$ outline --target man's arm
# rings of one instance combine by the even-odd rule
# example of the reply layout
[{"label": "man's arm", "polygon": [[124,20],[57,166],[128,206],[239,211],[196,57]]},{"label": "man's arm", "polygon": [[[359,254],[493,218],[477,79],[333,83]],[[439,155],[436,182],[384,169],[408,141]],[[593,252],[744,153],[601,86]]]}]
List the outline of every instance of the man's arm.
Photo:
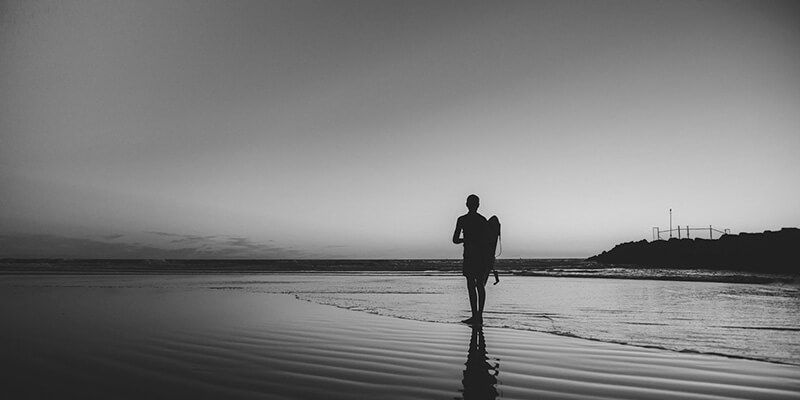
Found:
[{"label": "man's arm", "polygon": [[454,244],[459,244],[463,243],[464,239],[459,236],[461,236],[461,232],[463,229],[461,225],[461,221],[460,217],[457,221],[455,229],[452,240]]}]

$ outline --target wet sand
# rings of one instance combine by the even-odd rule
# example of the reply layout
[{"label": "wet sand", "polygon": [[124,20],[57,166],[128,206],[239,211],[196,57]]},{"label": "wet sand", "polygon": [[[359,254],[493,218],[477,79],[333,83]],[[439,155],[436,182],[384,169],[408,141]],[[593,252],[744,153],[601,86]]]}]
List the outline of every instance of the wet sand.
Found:
[{"label": "wet sand", "polygon": [[3,345],[4,390],[15,398],[198,398],[337,399],[370,398],[398,399],[509,398],[707,399],[722,398],[763,399],[795,399],[800,397],[800,367],[706,355],[680,353],[597,342],[533,332],[496,328],[474,329],[466,325],[422,322],[379,316],[296,300],[293,296],[250,292],[221,287],[209,290],[60,287],[39,289],[3,287],[0,310],[4,328],[0,334]]}]

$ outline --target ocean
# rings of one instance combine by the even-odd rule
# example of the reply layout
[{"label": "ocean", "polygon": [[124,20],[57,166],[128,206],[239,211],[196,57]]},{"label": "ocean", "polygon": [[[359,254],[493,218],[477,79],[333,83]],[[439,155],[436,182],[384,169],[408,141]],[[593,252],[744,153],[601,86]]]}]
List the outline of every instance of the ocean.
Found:
[{"label": "ocean", "polygon": [[[538,260],[536,268],[503,270],[498,285],[488,284],[484,325],[575,337],[589,340],[663,349],[677,352],[702,353],[796,365],[800,364],[800,284],[793,277],[761,275],[731,271],[673,270],[648,271],[598,267],[576,261],[552,260],[548,263]],[[454,324],[470,315],[464,279],[445,262],[409,260],[386,265],[417,265],[413,268],[379,271],[374,267],[381,262],[327,262],[325,267],[312,272],[262,271],[255,273],[246,268],[221,270],[212,268],[210,262],[201,274],[186,267],[177,274],[175,268],[115,269],[111,261],[101,268],[99,262],[82,270],[73,264],[68,271],[59,271],[50,264],[23,271],[6,266],[0,278],[4,313],[24,313],[26,301],[49,298],[55,306],[73,296],[105,298],[110,302],[135,292],[140,299],[163,292],[209,292],[286,294],[307,301],[355,311],[413,320]],[[448,265],[444,268],[430,268],[436,264]]]}]

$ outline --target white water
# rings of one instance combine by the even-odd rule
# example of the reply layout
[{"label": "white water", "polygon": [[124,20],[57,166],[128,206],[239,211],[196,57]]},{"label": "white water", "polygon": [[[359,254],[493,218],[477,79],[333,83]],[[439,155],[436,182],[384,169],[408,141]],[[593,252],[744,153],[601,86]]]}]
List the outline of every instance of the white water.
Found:
[{"label": "white water", "polygon": [[[711,353],[796,364],[800,364],[800,287],[791,285],[737,284],[729,283],[609,279],[533,277],[504,277],[498,286],[488,285],[484,325],[547,332],[604,341],[663,348],[671,350]],[[271,290],[278,289],[296,294],[301,299],[362,311],[408,319],[441,322],[456,322],[470,314],[463,278],[456,276],[306,275],[293,277],[282,283],[265,285]]]}]

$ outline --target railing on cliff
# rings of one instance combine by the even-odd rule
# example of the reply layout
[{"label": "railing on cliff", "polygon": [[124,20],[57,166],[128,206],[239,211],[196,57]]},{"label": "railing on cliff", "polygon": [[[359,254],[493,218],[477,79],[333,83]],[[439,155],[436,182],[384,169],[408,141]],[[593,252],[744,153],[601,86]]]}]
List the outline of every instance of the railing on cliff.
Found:
[{"label": "railing on cliff", "polygon": [[[668,234],[670,238],[676,237],[681,240],[682,233],[685,233],[685,238],[690,239],[691,237],[691,232],[707,232],[709,235],[709,239],[714,239],[714,235],[715,231],[719,236],[730,233],[730,229],[725,228],[721,230],[714,228],[710,225],[708,227],[696,228],[690,228],[688,225],[684,227],[678,225],[677,228],[661,230],[657,227],[652,227],[653,235],[653,240],[664,240],[661,235],[664,234]],[[674,236],[676,232],[678,236]]]}]

